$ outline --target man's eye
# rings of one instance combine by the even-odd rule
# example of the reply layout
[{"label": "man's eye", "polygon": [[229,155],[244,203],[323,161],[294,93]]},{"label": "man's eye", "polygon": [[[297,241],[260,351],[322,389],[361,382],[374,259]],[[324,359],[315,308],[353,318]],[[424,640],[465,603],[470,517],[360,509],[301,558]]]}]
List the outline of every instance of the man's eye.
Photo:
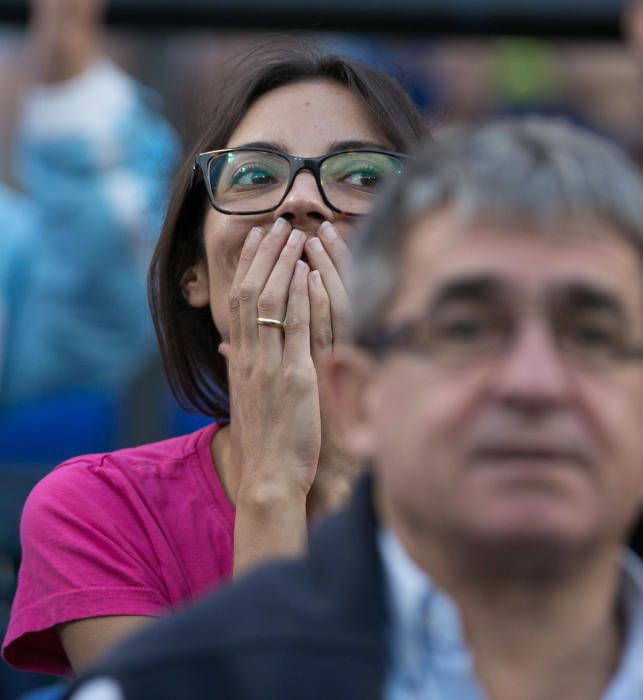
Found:
[{"label": "man's eye", "polygon": [[274,174],[266,168],[250,166],[242,166],[235,174],[231,180],[232,186],[240,186],[244,187],[261,186],[276,184],[278,181]]},{"label": "man's eye", "polygon": [[471,312],[453,313],[449,312],[438,316],[425,332],[424,340],[426,344],[453,351],[474,349],[494,343],[504,335],[501,321],[490,314],[479,312]]},{"label": "man's eye", "polygon": [[568,331],[568,343],[581,350],[588,351],[594,350],[599,351],[619,351],[623,345],[621,335],[613,330],[596,324],[587,324],[578,324]]},{"label": "man's eye", "polygon": [[491,329],[490,324],[480,319],[461,319],[463,320],[452,321],[444,325],[440,332],[441,337],[446,341],[450,342],[465,343],[472,343],[488,337],[491,333]]}]

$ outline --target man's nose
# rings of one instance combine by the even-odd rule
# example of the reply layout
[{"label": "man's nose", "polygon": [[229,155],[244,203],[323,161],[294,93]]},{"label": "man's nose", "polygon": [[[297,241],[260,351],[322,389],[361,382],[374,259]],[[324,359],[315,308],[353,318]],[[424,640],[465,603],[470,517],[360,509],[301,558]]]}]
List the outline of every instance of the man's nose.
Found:
[{"label": "man's nose", "polygon": [[274,213],[275,217],[282,217],[288,220],[293,227],[306,230],[306,226],[313,224],[317,227],[325,220],[331,220],[335,219],[335,213],[324,201],[322,194],[312,173],[307,171],[301,171],[296,176],[283,202]]},{"label": "man's nose", "polygon": [[516,330],[516,335],[496,367],[494,389],[498,397],[505,402],[520,405],[529,410],[565,403],[570,389],[570,371],[550,330],[541,319],[528,319],[523,322],[522,327]]}]

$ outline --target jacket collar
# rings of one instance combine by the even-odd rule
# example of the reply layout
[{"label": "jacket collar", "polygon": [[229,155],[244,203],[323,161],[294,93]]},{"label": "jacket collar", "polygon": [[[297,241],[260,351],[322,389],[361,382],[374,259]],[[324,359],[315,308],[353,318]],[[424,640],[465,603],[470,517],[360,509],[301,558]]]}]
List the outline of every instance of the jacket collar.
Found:
[{"label": "jacket collar", "polygon": [[373,475],[368,471],[357,483],[349,505],[343,510],[322,522],[311,537],[308,562],[316,588],[335,602],[334,609],[342,621],[384,645],[388,616],[383,568],[377,541],[378,525],[373,502]]}]

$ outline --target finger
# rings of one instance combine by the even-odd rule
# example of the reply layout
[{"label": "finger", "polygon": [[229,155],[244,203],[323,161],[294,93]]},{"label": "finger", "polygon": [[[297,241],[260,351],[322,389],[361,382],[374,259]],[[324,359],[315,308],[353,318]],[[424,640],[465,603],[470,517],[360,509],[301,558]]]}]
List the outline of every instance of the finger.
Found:
[{"label": "finger", "polygon": [[223,340],[218,347],[218,352],[228,361],[230,360],[231,350],[231,344]]},{"label": "finger", "polygon": [[[302,254],[306,237],[302,231],[293,229],[258,299],[256,315],[281,321],[285,318],[287,309],[289,288],[292,280],[296,264]],[[277,364],[281,363],[283,350],[283,335],[279,330],[272,327],[261,325],[258,329],[259,346],[264,358]]]},{"label": "finger", "polygon": [[259,227],[253,227],[248,234],[244,243],[240,256],[231,287],[229,297],[229,334],[231,343],[237,346],[240,341],[241,325],[239,289],[242,282],[246,276],[263,238],[263,230]]},{"label": "finger", "polygon": [[331,315],[330,300],[318,270],[312,270],[308,276],[308,286],[310,309],[310,321],[311,355],[315,366],[319,368],[330,356],[332,352],[333,336]]},{"label": "finger", "polygon": [[289,288],[288,302],[285,321],[283,363],[296,363],[306,358],[310,358],[310,306],[308,292],[307,276],[310,269],[308,265],[299,259],[296,264],[294,273]]},{"label": "finger", "polygon": [[264,236],[244,278],[236,289],[238,297],[240,322],[239,328],[240,334],[240,341],[249,348],[255,347],[258,341],[258,328],[257,324],[258,310],[258,299],[265,286],[291,231],[291,226],[285,219],[279,218],[273,225],[270,231]]},{"label": "finger", "polygon": [[319,234],[325,249],[334,264],[346,286],[346,282],[350,257],[350,252],[345,240],[337,231],[334,225],[328,221],[324,221],[320,227]]},{"label": "finger", "polygon": [[319,238],[313,237],[307,241],[306,252],[312,269],[318,270],[330,301],[332,328],[333,337],[335,341],[346,339],[348,328],[348,310],[349,300],[344,283],[333,261]]},{"label": "finger", "polygon": [[232,282],[232,287],[238,287],[245,278],[248,272],[265,234],[262,228],[257,226],[252,228],[249,232],[243,245]]}]

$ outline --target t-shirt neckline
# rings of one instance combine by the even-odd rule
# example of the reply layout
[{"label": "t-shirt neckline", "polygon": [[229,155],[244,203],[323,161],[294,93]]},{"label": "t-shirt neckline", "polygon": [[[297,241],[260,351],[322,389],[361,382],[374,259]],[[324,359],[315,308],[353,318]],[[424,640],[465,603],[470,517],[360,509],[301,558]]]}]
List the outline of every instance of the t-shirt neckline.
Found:
[{"label": "t-shirt neckline", "polygon": [[216,422],[203,428],[197,438],[196,448],[200,469],[211,498],[208,499],[214,507],[218,509],[225,522],[231,527],[234,521],[235,510],[223,487],[211,453],[211,443],[218,430],[227,423],[221,422]]}]

